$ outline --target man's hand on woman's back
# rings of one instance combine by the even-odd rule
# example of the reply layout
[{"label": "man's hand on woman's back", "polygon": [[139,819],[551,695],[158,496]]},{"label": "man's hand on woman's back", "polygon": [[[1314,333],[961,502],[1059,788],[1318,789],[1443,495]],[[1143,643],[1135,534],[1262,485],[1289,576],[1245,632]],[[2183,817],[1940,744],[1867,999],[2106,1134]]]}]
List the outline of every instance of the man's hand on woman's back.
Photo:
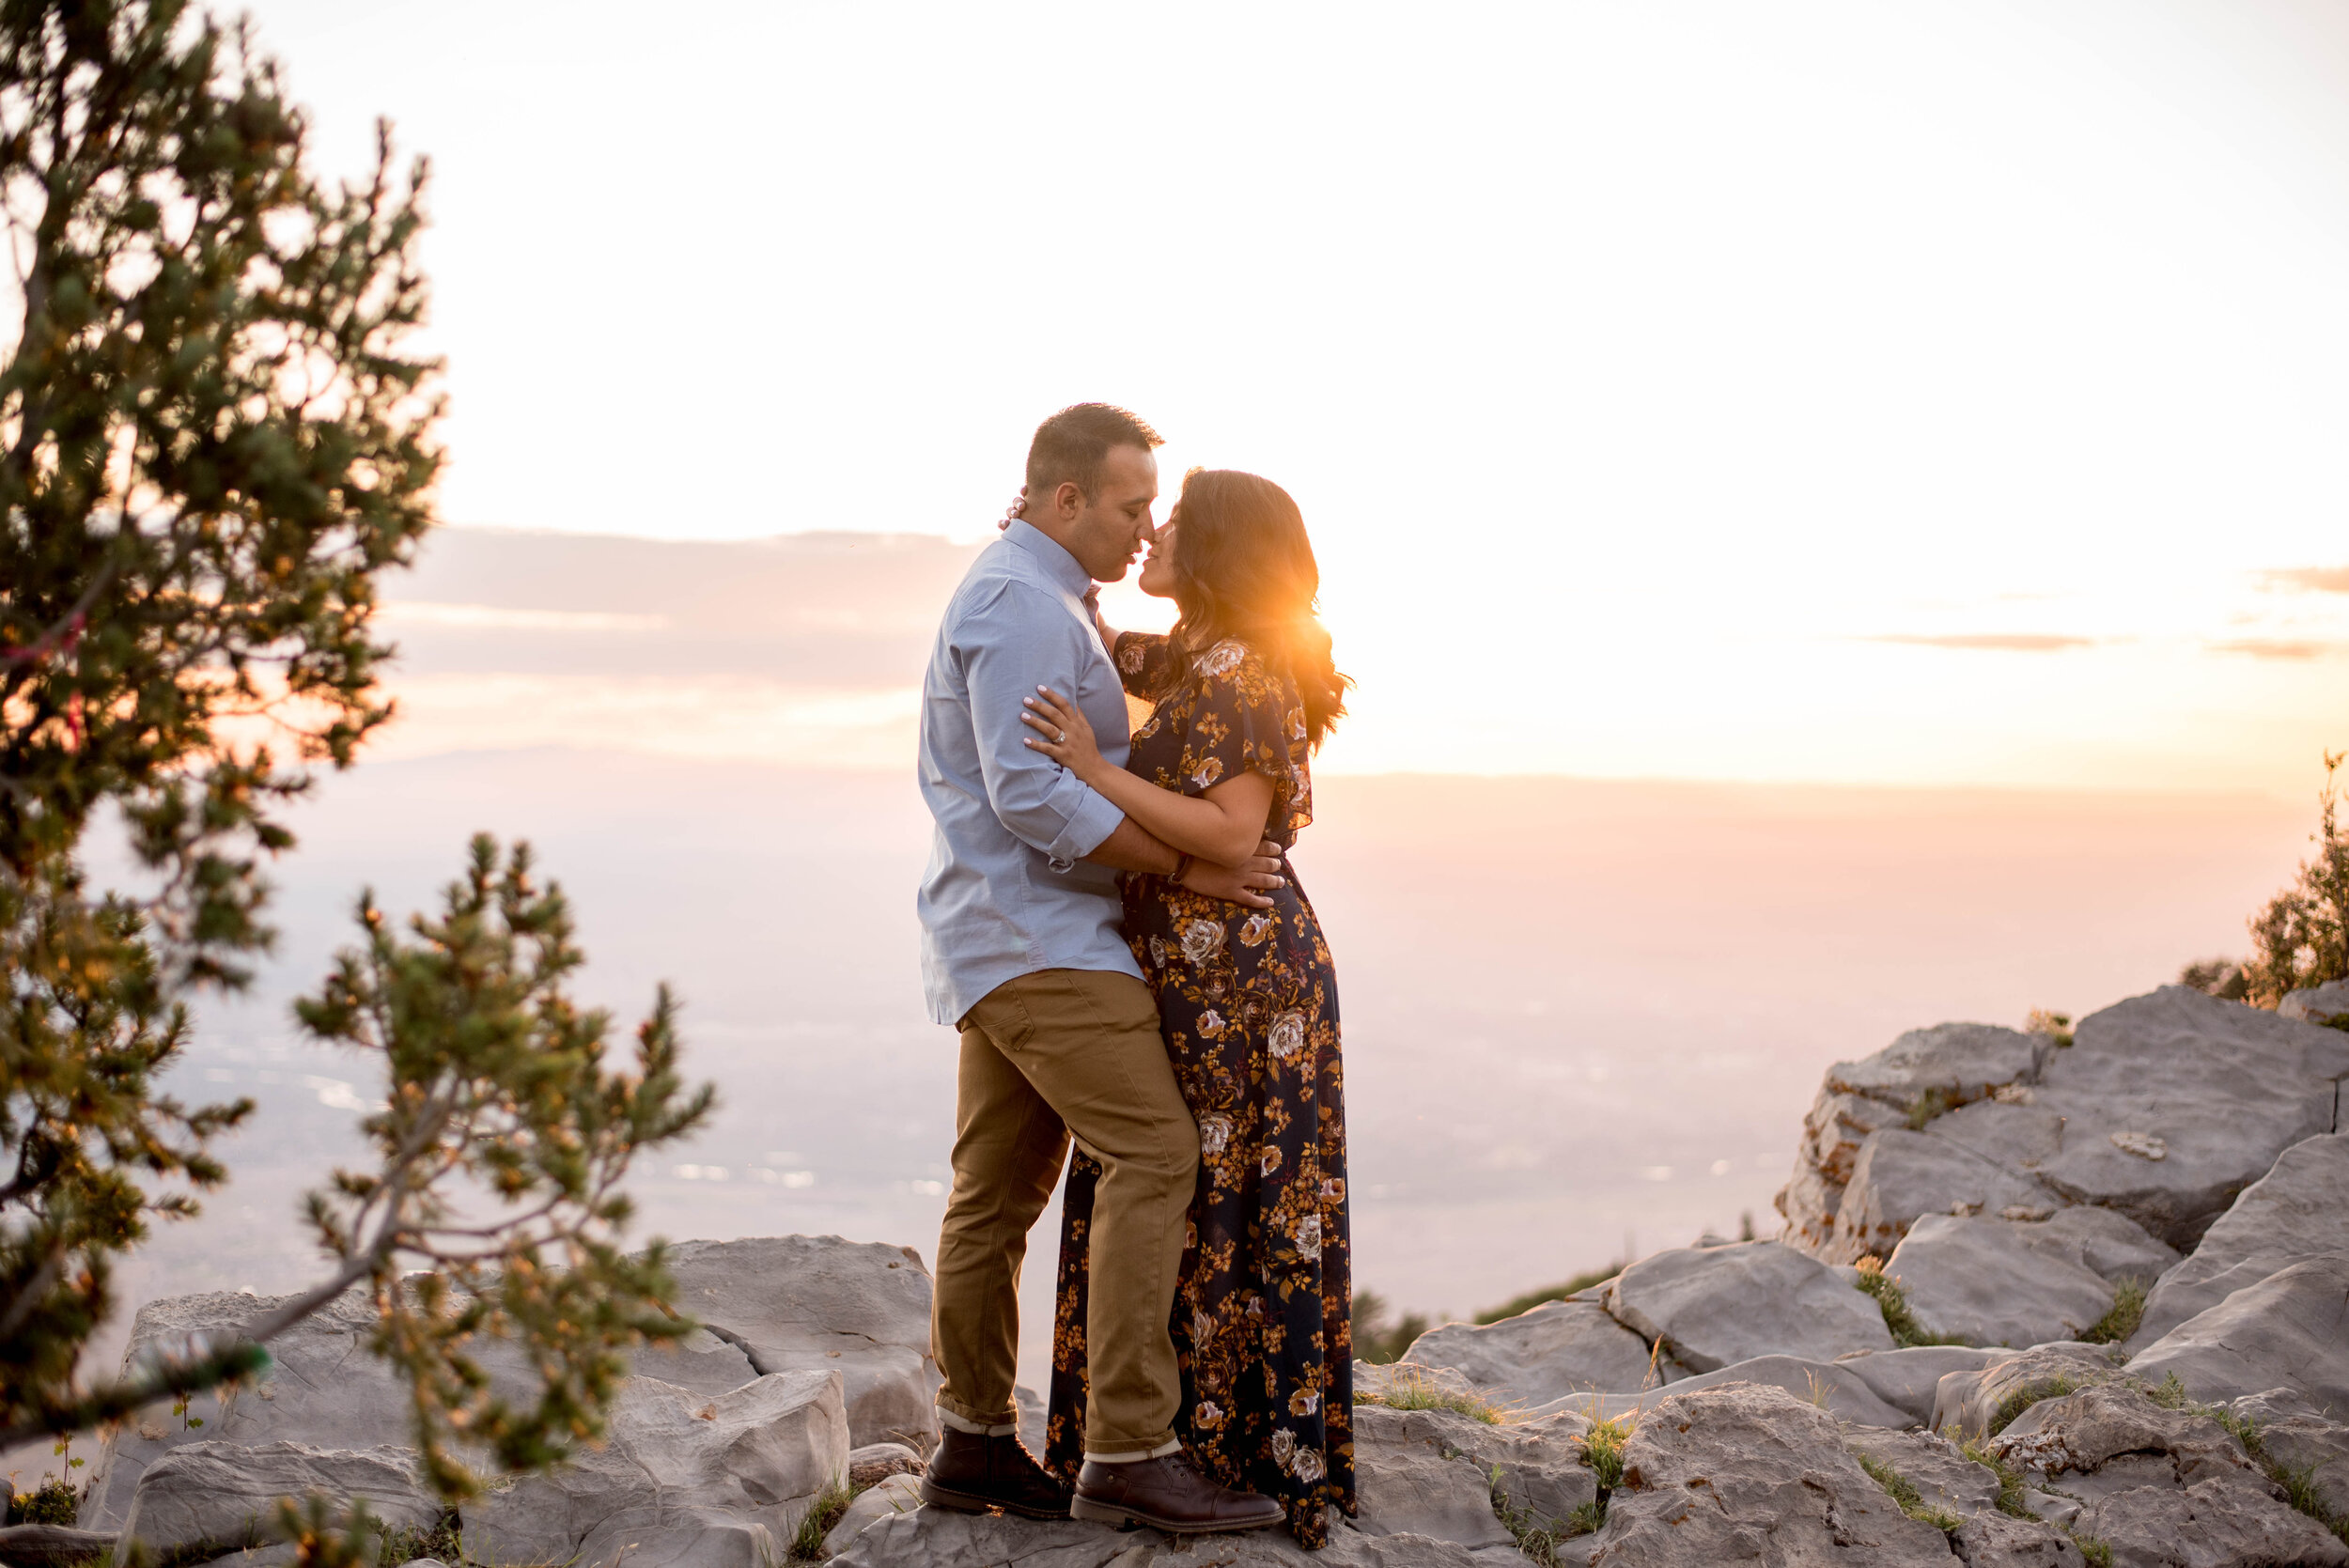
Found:
[{"label": "man's hand on woman's back", "polygon": [[1270,908],[1273,903],[1263,893],[1285,885],[1278,845],[1268,840],[1259,844],[1257,854],[1235,868],[1193,859],[1180,882],[1189,892],[1257,908]]}]

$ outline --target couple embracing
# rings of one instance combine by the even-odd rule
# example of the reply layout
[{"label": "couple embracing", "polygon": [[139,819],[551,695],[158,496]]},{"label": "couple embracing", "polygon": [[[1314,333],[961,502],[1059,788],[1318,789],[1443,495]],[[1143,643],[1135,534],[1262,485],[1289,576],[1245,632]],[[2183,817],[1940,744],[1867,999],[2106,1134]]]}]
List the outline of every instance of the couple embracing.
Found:
[{"label": "couple embracing", "polygon": [[[1318,572],[1298,506],[1273,483],[1242,472],[1191,472],[1161,531],[1153,526],[1159,436],[1122,409],[1081,403],[1043,422],[1029,451],[1022,503],[949,602],[924,685],[919,779],[938,829],[919,903],[931,1015],[960,1032],[953,1186],[938,1250],[932,1327],[942,1436],[922,1488],[929,1504],[1201,1532],[1286,1525],[1306,1546],[1324,1543],[1330,1506],[1353,1514],[1350,1298],[1338,1008],[1330,954],[1285,855],[1312,814],[1308,757],[1343,707],[1344,686],[1314,609]],[[1017,1287],[1029,1233],[1066,1159],[1047,1454],[1032,1457],[1016,1436]],[[1146,547],[1138,585],[1179,607],[1172,634],[1119,633],[1099,620],[1094,582],[1120,581]],[[1129,734],[1128,695],[1150,707]]]}]

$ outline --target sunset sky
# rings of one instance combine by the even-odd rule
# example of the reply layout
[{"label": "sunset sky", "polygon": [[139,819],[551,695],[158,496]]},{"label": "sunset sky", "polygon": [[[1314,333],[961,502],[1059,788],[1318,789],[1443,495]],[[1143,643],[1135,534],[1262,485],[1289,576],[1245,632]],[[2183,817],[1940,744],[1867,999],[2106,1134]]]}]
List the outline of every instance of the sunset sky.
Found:
[{"label": "sunset sky", "polygon": [[[318,119],[321,163],[355,171],[378,111],[437,166],[434,343],[450,360],[448,519],[476,526],[729,540],[818,529],[980,536],[1012,488],[1034,421],[1079,397],[1126,402],[1166,431],[1168,486],[1190,463],[1255,468],[1295,491],[1315,534],[1341,660],[1362,683],[1329,768],[2307,792],[2323,747],[2349,744],[2349,12],[2326,0],[1987,4],[1181,8],[715,5],[653,21],[639,7],[261,0],[254,15]],[[754,716],[755,667],[663,677],[679,710]],[[522,603],[496,583],[407,612],[438,625]],[[839,755],[886,754],[903,717],[881,697]],[[565,710],[580,739],[644,738],[639,722],[588,706]],[[457,733],[421,687],[411,750]],[[543,614],[659,617],[653,609],[532,601]],[[552,635],[626,638],[629,624],[554,621]],[[872,613],[935,614],[928,583]]]}]

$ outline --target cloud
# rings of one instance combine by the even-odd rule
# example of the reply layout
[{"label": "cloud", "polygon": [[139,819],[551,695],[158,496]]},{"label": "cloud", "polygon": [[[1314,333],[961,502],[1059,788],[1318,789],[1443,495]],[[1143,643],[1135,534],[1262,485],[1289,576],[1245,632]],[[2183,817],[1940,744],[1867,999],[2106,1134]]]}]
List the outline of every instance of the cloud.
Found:
[{"label": "cloud", "polygon": [[2258,573],[2261,587],[2273,590],[2349,594],[2349,567],[2310,567],[2273,569]]},{"label": "cloud", "polygon": [[2206,648],[2213,652],[2246,655],[2255,659],[2276,660],[2304,660],[2325,657],[2349,649],[2349,644],[2324,641],[2252,638],[2205,644]]},{"label": "cloud", "polygon": [[2047,634],[1973,633],[1969,634],[1885,634],[1856,639],[1867,642],[1954,649],[2043,653],[2096,645],[2096,639],[2074,636]]}]

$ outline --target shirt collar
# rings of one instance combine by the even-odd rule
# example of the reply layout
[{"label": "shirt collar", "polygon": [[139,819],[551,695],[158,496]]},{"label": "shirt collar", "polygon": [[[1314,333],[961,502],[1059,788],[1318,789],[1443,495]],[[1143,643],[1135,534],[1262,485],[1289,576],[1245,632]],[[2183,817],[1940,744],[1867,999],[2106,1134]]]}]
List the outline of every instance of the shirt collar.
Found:
[{"label": "shirt collar", "polygon": [[1057,542],[1023,520],[1013,520],[1003,533],[1006,540],[1025,550],[1038,560],[1053,582],[1073,597],[1081,598],[1091,587],[1091,576],[1072,554]]}]

